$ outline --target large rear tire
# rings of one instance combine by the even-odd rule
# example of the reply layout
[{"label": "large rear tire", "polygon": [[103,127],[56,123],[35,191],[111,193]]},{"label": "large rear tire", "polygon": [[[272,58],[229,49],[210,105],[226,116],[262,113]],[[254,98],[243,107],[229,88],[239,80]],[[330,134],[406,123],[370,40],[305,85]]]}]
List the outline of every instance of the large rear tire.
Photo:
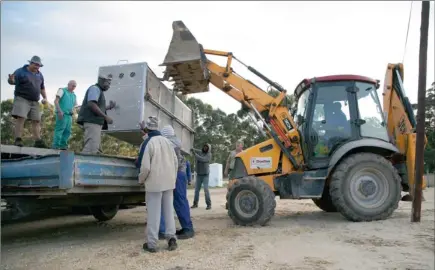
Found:
[{"label": "large rear tire", "polygon": [[252,176],[248,176],[243,178],[237,179],[232,183],[228,190],[226,198],[227,200],[228,214],[235,224],[243,226],[253,226],[257,225],[264,226],[270,221],[274,214],[276,205],[275,195],[269,185],[259,178]]},{"label": "large rear tire", "polygon": [[323,193],[321,198],[317,199],[312,199],[315,205],[319,207],[322,210],[326,212],[337,212],[337,208],[334,205],[331,198],[329,191],[329,187],[327,186],[325,186]]},{"label": "large rear tire", "polygon": [[337,210],[348,220],[356,222],[382,220],[388,218],[398,207],[399,202],[401,198],[401,181],[397,171],[388,160],[379,155],[371,153],[359,153],[351,155],[340,162],[332,175],[330,185],[330,193],[332,201]]},{"label": "large rear tire", "polygon": [[113,219],[117,213],[119,208],[119,205],[105,205],[101,206],[94,206],[90,207],[91,212],[94,217],[95,218],[99,221],[107,221]]}]

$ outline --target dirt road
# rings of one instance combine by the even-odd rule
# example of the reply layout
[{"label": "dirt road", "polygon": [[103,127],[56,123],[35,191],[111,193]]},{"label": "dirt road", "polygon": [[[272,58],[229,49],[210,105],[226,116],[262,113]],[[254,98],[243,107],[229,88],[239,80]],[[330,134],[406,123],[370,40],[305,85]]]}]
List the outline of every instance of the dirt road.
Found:
[{"label": "dirt road", "polygon": [[[300,201],[278,200],[276,214],[269,226],[260,228],[244,228],[234,226],[224,210],[225,196],[225,189],[212,189],[213,210],[206,212],[202,193],[200,208],[192,211],[193,221],[198,233],[194,239],[179,241],[179,249],[173,252],[163,251],[156,254],[143,253],[141,248],[144,241],[145,208],[141,207],[120,211],[114,219],[106,223],[98,224],[92,216],[76,216],[58,217],[40,221],[3,226],[1,233],[1,269],[39,269],[56,270],[79,269],[88,270],[105,269],[174,269],[251,269],[351,269],[434,269],[434,188],[425,191],[426,200],[423,204],[422,219],[421,224],[410,224],[411,203],[403,203],[390,219],[381,222],[363,223],[354,223],[346,221],[338,214],[323,213],[310,200]],[[192,190],[189,190],[189,199],[192,200]],[[161,247],[165,247],[165,242],[161,241]]]}]

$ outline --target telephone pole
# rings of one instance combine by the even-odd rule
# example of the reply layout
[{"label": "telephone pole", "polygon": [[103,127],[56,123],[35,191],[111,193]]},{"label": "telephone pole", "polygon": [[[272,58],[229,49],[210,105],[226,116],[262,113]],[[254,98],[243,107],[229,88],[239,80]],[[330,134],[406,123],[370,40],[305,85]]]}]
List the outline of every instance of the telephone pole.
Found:
[{"label": "telephone pole", "polygon": [[421,216],[422,188],[424,165],[424,161],[425,119],[425,106],[426,90],[427,56],[428,34],[429,23],[430,1],[423,1],[422,4],[421,18],[420,37],[419,60],[419,69],[418,92],[418,102],[416,136],[416,148],[415,171],[415,185],[412,206],[412,215],[411,222],[420,222]]}]

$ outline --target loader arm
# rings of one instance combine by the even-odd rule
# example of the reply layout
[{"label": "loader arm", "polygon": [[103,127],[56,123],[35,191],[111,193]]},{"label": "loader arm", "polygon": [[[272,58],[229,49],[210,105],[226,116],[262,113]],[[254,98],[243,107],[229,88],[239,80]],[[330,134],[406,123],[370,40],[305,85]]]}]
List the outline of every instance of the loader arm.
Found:
[{"label": "loader arm", "polygon": [[[383,97],[383,108],[388,132],[390,139],[400,151],[401,155],[393,158],[393,162],[402,178],[407,178],[410,193],[412,196],[415,179],[416,131],[416,119],[410,102],[405,93],[403,85],[404,71],[403,64],[388,64],[384,82]],[[428,139],[425,136],[425,147]]]},{"label": "loader arm", "polygon": [[[231,52],[227,52],[203,49],[201,44],[199,44],[181,20],[173,22],[173,35],[169,49],[162,66],[166,66],[165,74],[163,80],[173,81],[174,85],[174,90],[185,94],[208,92],[208,84],[210,83],[228,95],[242,104],[242,108],[252,110],[255,114],[257,118],[261,120],[269,136],[274,139],[284,154],[289,160],[295,169],[299,168],[301,161],[298,161],[290,154],[296,147],[299,148],[299,138],[289,138],[289,133],[297,129],[287,107],[283,104],[286,98],[287,91],[279,85],[273,82],[255,69],[246,65],[235,57]],[[236,73],[231,66],[233,60],[237,61],[246,67],[246,68],[279,91],[280,93],[277,97],[273,97],[248,80]],[[221,66],[212,61],[207,59],[206,55],[210,55],[226,57],[226,66]]]}]

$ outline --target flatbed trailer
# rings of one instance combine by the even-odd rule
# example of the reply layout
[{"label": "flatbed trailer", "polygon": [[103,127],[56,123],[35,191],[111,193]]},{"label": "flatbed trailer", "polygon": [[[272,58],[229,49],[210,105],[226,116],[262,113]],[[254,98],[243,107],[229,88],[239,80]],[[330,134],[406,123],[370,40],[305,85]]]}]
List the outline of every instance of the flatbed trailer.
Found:
[{"label": "flatbed trailer", "polygon": [[120,206],[133,205],[144,205],[145,199],[145,191],[144,186],[138,183],[138,176],[139,170],[134,166],[134,158],[103,155],[92,155],[80,154],[69,151],[65,151],[27,147],[20,147],[9,145],[1,145],[1,198],[6,202],[7,208],[6,212],[2,212],[2,222],[4,218],[15,220],[34,215],[42,211],[54,208],[69,207],[79,209],[87,209],[98,221],[106,221],[112,219],[117,213]]}]

